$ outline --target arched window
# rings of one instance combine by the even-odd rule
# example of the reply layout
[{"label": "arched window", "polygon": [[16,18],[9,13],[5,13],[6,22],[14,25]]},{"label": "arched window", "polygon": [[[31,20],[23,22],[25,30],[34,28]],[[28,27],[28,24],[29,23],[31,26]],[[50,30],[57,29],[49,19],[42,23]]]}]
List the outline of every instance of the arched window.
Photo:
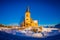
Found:
[{"label": "arched window", "polygon": [[27,17],[29,16],[27,15],[26,15]]},{"label": "arched window", "polygon": [[26,20],[28,20],[27,18]]}]

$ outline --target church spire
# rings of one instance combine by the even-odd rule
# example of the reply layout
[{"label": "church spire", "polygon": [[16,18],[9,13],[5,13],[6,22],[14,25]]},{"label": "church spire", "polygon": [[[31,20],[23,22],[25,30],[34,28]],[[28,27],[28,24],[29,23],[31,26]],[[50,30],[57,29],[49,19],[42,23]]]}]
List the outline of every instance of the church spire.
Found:
[{"label": "church spire", "polygon": [[26,10],[26,12],[29,12],[29,5]]}]

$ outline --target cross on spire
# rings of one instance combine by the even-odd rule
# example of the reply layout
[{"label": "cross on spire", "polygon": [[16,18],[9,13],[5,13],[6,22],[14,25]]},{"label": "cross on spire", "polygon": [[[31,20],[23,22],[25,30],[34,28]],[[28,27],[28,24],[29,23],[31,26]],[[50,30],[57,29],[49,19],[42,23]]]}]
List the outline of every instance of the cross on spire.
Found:
[{"label": "cross on spire", "polygon": [[28,5],[26,12],[29,12],[29,7]]}]

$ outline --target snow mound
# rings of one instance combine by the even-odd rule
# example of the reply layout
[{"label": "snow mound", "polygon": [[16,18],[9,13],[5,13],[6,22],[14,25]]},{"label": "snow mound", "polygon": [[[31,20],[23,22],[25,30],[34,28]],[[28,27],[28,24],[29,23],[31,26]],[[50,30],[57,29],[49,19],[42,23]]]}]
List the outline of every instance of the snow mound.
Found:
[{"label": "snow mound", "polygon": [[36,38],[41,37],[42,37],[44,36],[40,33],[35,33],[31,36],[34,37],[38,37]]}]

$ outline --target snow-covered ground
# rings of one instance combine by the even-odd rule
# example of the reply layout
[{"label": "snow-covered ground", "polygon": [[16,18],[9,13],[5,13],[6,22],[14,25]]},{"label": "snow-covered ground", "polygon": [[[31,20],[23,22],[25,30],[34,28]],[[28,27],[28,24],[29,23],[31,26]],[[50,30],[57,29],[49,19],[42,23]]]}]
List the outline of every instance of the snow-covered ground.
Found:
[{"label": "snow-covered ground", "polygon": [[43,28],[42,32],[38,33],[35,33],[29,30],[19,30],[7,28],[0,28],[0,31],[3,31],[14,35],[23,36],[34,37],[38,37],[36,38],[40,37],[41,38],[51,36],[59,34],[60,32],[57,28]]}]

